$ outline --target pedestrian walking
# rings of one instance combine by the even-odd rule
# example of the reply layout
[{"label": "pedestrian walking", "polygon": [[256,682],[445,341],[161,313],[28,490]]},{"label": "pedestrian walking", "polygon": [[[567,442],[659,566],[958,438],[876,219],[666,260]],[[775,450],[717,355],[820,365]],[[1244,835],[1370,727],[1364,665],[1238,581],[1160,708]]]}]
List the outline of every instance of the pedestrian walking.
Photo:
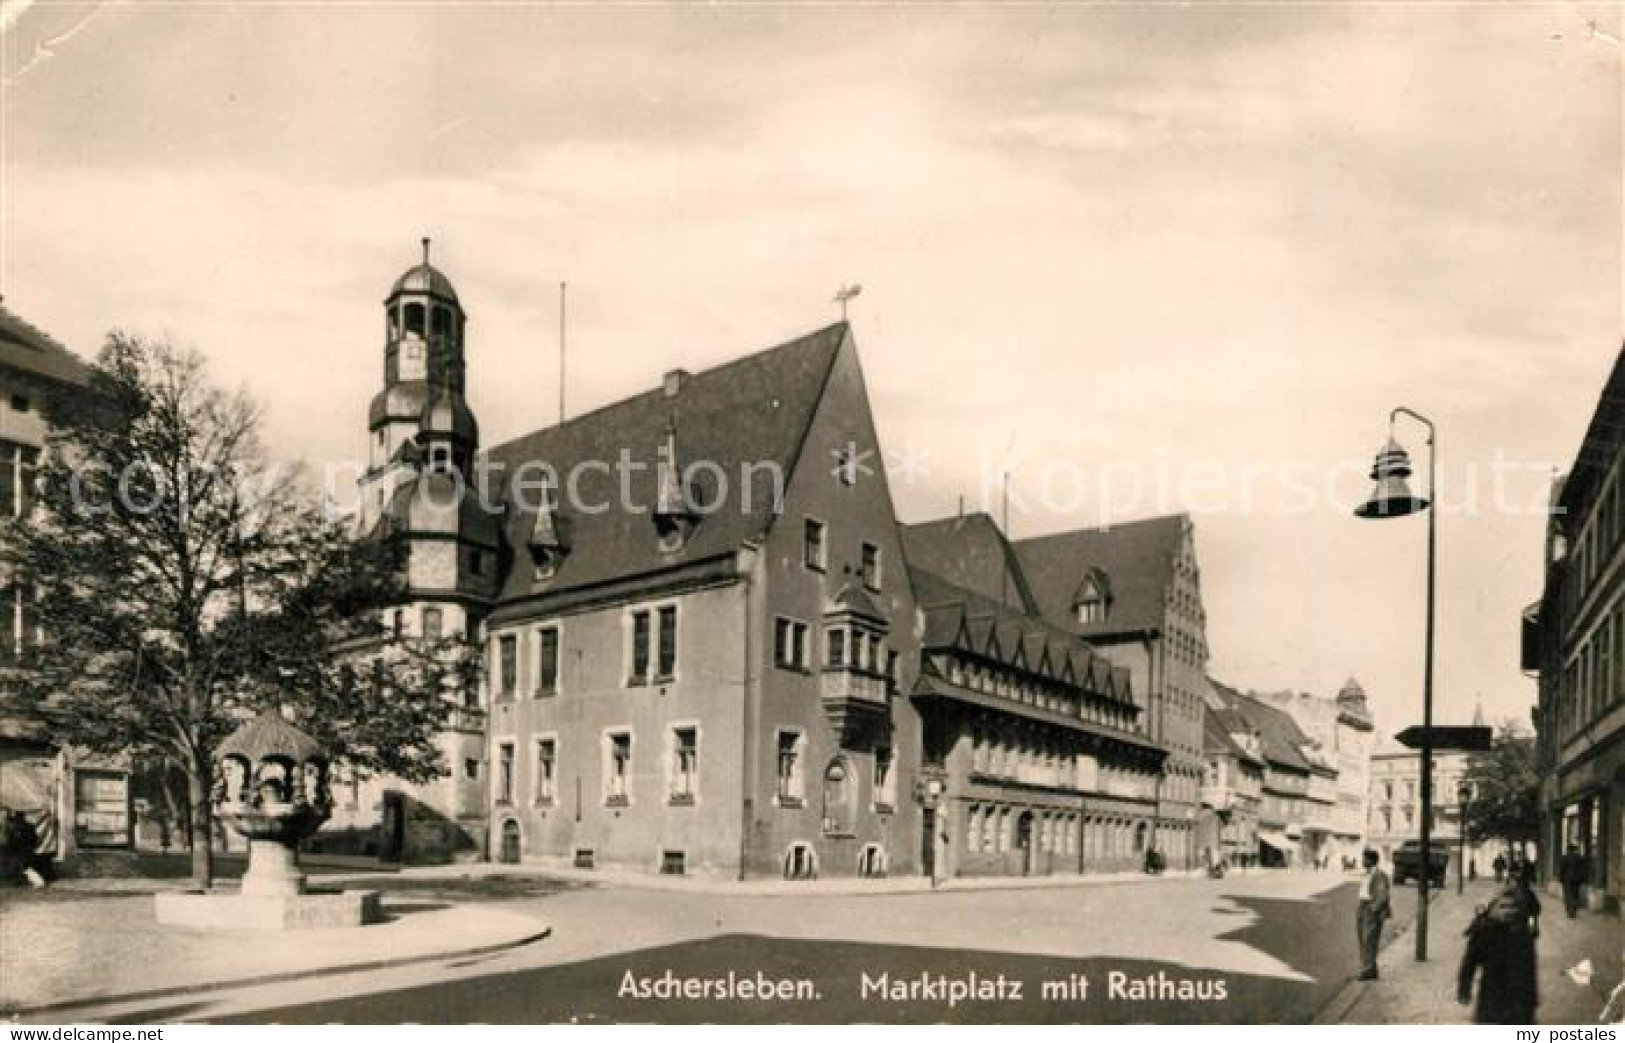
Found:
[{"label": "pedestrian walking", "polygon": [[1380,867],[1380,858],[1374,849],[1363,851],[1362,860],[1366,873],[1361,885],[1356,914],[1356,926],[1361,966],[1358,980],[1376,980],[1378,976],[1377,959],[1383,925],[1391,913],[1390,902],[1391,888],[1389,878]]},{"label": "pedestrian walking", "polygon": [[1504,880],[1508,864],[1504,854],[1497,854],[1492,863],[1492,867],[1496,883],[1499,884]]},{"label": "pedestrian walking", "polygon": [[1559,879],[1562,889],[1566,914],[1571,919],[1575,918],[1580,905],[1582,888],[1589,880],[1589,861],[1580,851],[1578,845],[1570,843],[1560,862],[1559,869]]},{"label": "pedestrian walking", "polygon": [[1476,1000],[1473,1021],[1480,1024],[1533,1024],[1538,1001],[1535,947],[1535,934],[1530,925],[1538,916],[1538,909],[1531,910],[1527,898],[1532,897],[1516,878],[1508,880],[1490,903],[1481,908],[1465,932],[1466,941],[1458,974],[1458,1001],[1464,1005],[1473,1003],[1476,978]]}]

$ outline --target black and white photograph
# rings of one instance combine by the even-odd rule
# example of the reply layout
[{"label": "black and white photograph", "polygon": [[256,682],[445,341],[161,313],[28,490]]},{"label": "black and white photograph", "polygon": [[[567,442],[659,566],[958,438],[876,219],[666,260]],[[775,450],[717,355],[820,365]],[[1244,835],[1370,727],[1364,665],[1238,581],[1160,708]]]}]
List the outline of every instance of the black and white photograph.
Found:
[{"label": "black and white photograph", "polygon": [[0,0],[0,1021],[19,1040],[29,1026],[209,1026],[837,1024],[1232,1025],[1566,1025],[1607,1041],[1625,1017],[1625,10],[1618,3],[1317,0],[882,3],[473,0]]}]

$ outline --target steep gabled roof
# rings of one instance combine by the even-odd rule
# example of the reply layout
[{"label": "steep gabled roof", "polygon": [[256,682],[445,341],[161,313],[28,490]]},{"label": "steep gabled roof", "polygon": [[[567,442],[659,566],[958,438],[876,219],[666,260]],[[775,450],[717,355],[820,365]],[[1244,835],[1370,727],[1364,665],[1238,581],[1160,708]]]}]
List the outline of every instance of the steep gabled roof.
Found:
[{"label": "steep gabled roof", "polygon": [[1302,753],[1300,747],[1309,742],[1288,714],[1251,696],[1238,695],[1235,709],[1261,734],[1264,757],[1271,765],[1306,774],[1315,771],[1317,766],[1311,763]]},{"label": "steep gabled roof", "polygon": [[905,556],[910,563],[984,597],[1028,613],[1039,612],[1026,575],[1015,552],[996,522],[986,513],[977,513],[900,526]]},{"label": "steep gabled roof", "polygon": [[10,367],[58,383],[81,386],[88,384],[90,367],[56,340],[0,304],[0,366]]},{"label": "steep gabled roof", "polygon": [[[1573,464],[1560,488],[1554,490],[1554,498],[1566,518],[1583,519],[1601,483],[1614,463],[1625,450],[1625,347],[1616,356],[1614,365],[1602,391]],[[1570,539],[1578,534],[1569,531]]]},{"label": "steep gabled roof", "polygon": [[[1020,653],[1028,673],[1039,674],[1039,664],[1047,659],[1053,667],[1048,676],[1132,706],[1131,673],[1125,668],[1115,668],[1081,639],[1036,616],[1028,615],[911,564],[909,574],[915,600],[925,618],[921,649],[971,652],[1014,667]],[[1068,660],[1073,664],[1072,680],[1065,680]]]},{"label": "steep gabled roof", "polygon": [[1206,710],[1203,715],[1204,740],[1203,747],[1205,753],[1220,755],[1251,763],[1253,760],[1231,737],[1225,724],[1216,711]]},{"label": "steep gabled roof", "polygon": [[[510,502],[504,527],[511,560],[498,600],[509,601],[534,595],[550,595],[677,568],[732,554],[748,542],[763,538],[776,517],[771,471],[776,469],[787,489],[837,355],[850,336],[846,323],[838,323],[793,341],[682,379],[673,394],[658,388],[489,449],[484,458],[497,483],[511,483],[528,465],[533,483],[545,464],[559,480],[557,515],[572,533],[571,546],[551,578],[538,580],[526,557],[526,542],[535,528],[534,514],[542,497],[532,491],[524,504]],[[704,460],[709,466],[695,470],[696,495],[707,512],[681,547],[663,548],[651,514],[657,500],[657,464],[672,423],[686,464]],[[624,469],[629,494],[622,503],[619,460],[623,451],[634,466]]]},{"label": "steep gabled roof", "polygon": [[[1180,514],[1020,540],[1013,544],[1040,611],[1047,619],[1091,637],[1145,630],[1160,630],[1164,621],[1165,596],[1184,538],[1189,517]],[[1079,624],[1074,608],[1079,590],[1093,568],[1104,572],[1112,597],[1106,619],[1094,624]]]}]

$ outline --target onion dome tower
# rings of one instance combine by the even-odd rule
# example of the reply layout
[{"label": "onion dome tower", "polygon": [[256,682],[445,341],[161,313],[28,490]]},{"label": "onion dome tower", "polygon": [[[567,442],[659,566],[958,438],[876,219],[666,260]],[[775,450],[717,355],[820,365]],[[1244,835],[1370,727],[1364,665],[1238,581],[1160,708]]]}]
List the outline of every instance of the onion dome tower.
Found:
[{"label": "onion dome tower", "polygon": [[422,261],[397,278],[385,299],[384,387],[373,397],[368,414],[370,466],[361,482],[361,519],[364,530],[404,541],[407,547],[408,591],[416,604],[405,608],[404,632],[470,633],[496,588],[499,566],[501,518],[482,503],[471,466],[479,446],[478,424],[465,398],[465,334],[467,317],[450,279],[430,263],[430,240],[422,239]]}]

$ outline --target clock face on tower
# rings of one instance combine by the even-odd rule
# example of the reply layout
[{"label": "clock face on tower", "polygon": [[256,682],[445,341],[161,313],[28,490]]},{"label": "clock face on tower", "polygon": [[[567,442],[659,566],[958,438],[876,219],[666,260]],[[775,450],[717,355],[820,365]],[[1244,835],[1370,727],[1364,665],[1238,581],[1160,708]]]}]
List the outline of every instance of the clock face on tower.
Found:
[{"label": "clock face on tower", "polygon": [[421,379],[424,372],[424,346],[421,341],[409,341],[403,346],[401,379]]}]

